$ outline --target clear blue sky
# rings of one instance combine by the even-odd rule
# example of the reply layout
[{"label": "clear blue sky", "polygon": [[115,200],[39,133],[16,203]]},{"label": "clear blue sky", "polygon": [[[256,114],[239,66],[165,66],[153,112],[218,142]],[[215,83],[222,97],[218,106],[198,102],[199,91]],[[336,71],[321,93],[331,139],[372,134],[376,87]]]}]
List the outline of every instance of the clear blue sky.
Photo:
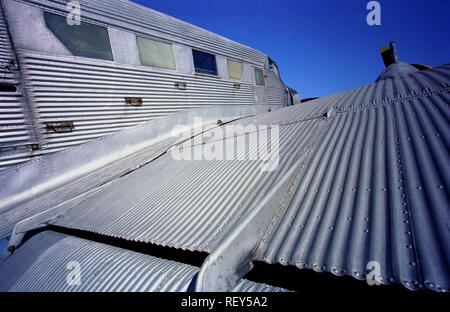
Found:
[{"label": "clear blue sky", "polygon": [[188,22],[266,53],[278,63],[283,81],[298,91],[302,98],[324,96],[358,87],[373,82],[384,68],[379,50],[382,45],[388,45],[391,40],[396,41],[400,60],[411,63],[438,65],[450,63],[450,0],[381,0],[381,26],[368,26],[366,22],[368,0],[199,0],[133,0],[133,1]]}]

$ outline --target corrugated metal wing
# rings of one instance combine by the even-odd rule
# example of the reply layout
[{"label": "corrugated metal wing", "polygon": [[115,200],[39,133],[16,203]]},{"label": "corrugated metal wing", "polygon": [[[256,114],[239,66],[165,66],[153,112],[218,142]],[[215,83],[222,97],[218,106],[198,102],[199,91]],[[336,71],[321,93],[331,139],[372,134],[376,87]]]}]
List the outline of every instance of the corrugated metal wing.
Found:
[{"label": "corrugated metal wing", "polygon": [[254,259],[274,263],[331,272],[338,275],[351,275],[360,279],[364,278],[368,261],[377,261],[381,264],[383,283],[398,282],[411,289],[430,288],[436,290],[448,290],[450,251],[445,243],[448,235],[449,206],[448,189],[450,180],[448,160],[449,141],[446,134],[449,128],[449,64],[434,69],[397,79],[383,81],[342,93],[237,122],[243,124],[274,124],[280,126],[280,166],[273,173],[261,173],[258,161],[175,161],[168,155],[157,160],[164,163],[164,169],[153,175],[152,164],[128,176],[121,181],[55,221],[57,225],[173,247],[211,252],[246,213],[252,201],[259,195],[269,178],[277,182],[299,157],[305,157],[290,201],[279,207],[274,207],[274,217],[263,238]]},{"label": "corrugated metal wing", "polygon": [[[0,268],[1,291],[21,292],[175,292],[183,292],[187,290],[199,268],[192,266],[147,255],[111,246],[53,232],[46,231],[35,236],[23,246],[23,248],[9,258]],[[251,292],[268,291],[283,291],[283,289],[263,284],[254,283],[243,279],[233,291]],[[80,285],[68,283],[74,281],[73,273],[75,268],[72,264],[79,265],[80,279]]]}]

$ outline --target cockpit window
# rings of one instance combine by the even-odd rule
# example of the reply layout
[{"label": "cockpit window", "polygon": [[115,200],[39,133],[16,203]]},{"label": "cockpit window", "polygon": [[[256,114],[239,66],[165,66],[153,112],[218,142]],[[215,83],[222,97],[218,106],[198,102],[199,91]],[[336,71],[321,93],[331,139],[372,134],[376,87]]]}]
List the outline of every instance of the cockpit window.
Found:
[{"label": "cockpit window", "polygon": [[200,51],[196,50],[192,50],[195,70],[196,73],[206,74],[213,75],[217,75],[217,70],[216,59],[215,55]]},{"label": "cockpit window", "polygon": [[78,56],[113,61],[113,57],[107,28],[92,24],[82,21],[80,25],[69,25],[67,21],[66,17],[44,11],[44,19],[47,26],[50,30],[73,55]]}]

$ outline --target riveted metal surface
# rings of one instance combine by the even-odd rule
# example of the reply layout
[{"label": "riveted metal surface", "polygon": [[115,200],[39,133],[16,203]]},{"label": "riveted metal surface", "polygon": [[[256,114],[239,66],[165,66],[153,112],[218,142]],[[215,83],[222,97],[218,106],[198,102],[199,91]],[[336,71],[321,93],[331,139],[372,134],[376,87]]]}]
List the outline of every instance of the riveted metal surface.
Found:
[{"label": "riveted metal surface", "polygon": [[[386,80],[336,95],[239,121],[240,125],[255,124],[274,124],[280,126],[280,165],[275,172],[261,173],[258,162],[246,161],[175,161],[168,155],[157,159],[165,164],[164,169],[152,175],[152,164],[128,176],[110,188],[106,189],[55,221],[57,225],[173,247],[194,250],[213,251],[248,211],[250,204],[260,192],[268,175],[276,182],[301,155],[309,154],[298,175],[290,199],[278,207],[274,207],[274,216],[265,233],[254,259],[306,268],[364,279],[367,271],[366,266],[369,261],[379,261],[383,283],[399,282],[411,289],[430,288],[434,290],[448,290],[449,249],[445,243],[448,232],[449,207],[448,202],[449,169],[448,160],[449,139],[444,135],[449,130],[449,65],[392,80]],[[120,190],[129,192],[128,197],[118,196]]]},{"label": "riveted metal surface", "polygon": [[365,279],[368,271],[366,267],[371,260],[381,264],[381,279],[383,283],[398,282],[413,290],[428,288],[438,291],[448,291],[450,286],[449,276],[450,250],[446,242],[448,235],[447,223],[450,217],[448,190],[450,181],[448,157],[450,142],[446,134],[449,129],[449,67],[447,65],[428,72],[420,73],[398,79],[381,82],[343,94],[312,102],[309,106],[324,105],[331,100],[338,111],[333,119],[329,132],[312,157],[299,181],[293,198],[284,214],[277,216],[267,229],[255,258],[267,262],[331,272],[337,275],[351,275],[359,279]]}]

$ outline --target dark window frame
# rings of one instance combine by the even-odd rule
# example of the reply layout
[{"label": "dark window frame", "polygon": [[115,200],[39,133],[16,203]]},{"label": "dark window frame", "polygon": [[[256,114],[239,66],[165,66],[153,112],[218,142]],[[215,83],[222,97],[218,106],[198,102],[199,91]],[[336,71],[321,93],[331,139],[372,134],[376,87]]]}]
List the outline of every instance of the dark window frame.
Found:
[{"label": "dark window frame", "polygon": [[[193,49],[192,48],[192,53],[194,66],[194,70],[196,74],[207,75],[217,77],[218,75],[217,58],[215,54],[209,53],[204,51]],[[199,64],[199,62],[201,62],[204,64]],[[207,65],[205,66],[200,66],[202,65]]]}]

